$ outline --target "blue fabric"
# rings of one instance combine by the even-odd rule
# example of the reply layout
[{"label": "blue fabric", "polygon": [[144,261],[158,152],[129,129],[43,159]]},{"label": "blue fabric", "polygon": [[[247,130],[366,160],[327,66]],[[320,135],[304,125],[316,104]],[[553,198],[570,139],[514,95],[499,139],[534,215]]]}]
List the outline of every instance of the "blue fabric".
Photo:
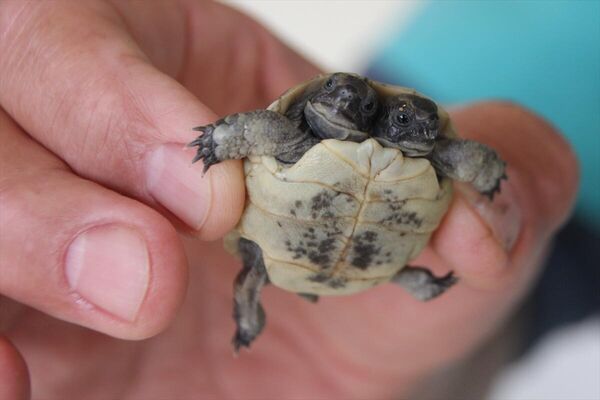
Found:
[{"label": "blue fabric", "polygon": [[562,131],[573,145],[582,163],[582,183],[577,212],[600,228],[600,1],[499,2],[447,1],[426,4],[408,26],[392,35],[374,61],[368,74],[381,79],[412,87],[444,103],[458,103],[487,98],[497,98],[513,100],[530,107],[550,121]]}]

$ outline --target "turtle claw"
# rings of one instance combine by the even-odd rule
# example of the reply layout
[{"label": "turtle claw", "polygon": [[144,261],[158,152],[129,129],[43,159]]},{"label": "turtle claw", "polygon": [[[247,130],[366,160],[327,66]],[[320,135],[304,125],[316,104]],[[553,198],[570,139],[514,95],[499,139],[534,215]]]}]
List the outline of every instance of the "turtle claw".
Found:
[{"label": "turtle claw", "polygon": [[216,147],[216,143],[214,142],[213,133],[215,129],[215,125],[209,125],[205,126],[199,126],[192,129],[204,133],[186,145],[188,147],[198,147],[197,152],[192,161],[192,163],[202,160],[204,166],[203,173],[206,173],[211,166],[220,162],[215,153]]},{"label": "turtle claw", "polygon": [[265,313],[260,303],[257,304],[255,309],[253,310],[235,303],[234,308],[234,317],[237,327],[236,331],[232,340],[232,344],[235,354],[238,354],[240,349],[243,347],[249,348],[251,344],[262,331],[265,324]]},{"label": "turtle claw", "polygon": [[437,276],[434,280],[434,282],[445,290],[446,289],[452,286],[457,283],[459,279],[455,275],[453,271],[451,271],[444,276],[437,278]]},{"label": "turtle claw", "polygon": [[451,271],[445,275],[441,277],[437,277],[433,276],[433,278],[430,284],[430,292],[425,300],[430,300],[437,297],[443,293],[449,288],[456,284],[459,279],[455,275],[453,271]]},{"label": "turtle claw", "polygon": [[244,332],[238,329],[235,334],[232,340],[232,344],[234,352],[237,355],[242,347],[250,348],[250,345],[254,339],[252,335],[247,332]]},{"label": "turtle claw", "polygon": [[483,191],[480,193],[485,196],[491,201],[493,201],[494,197],[496,194],[501,192],[501,184],[502,180],[508,180],[506,173],[502,173],[504,174],[498,178],[494,187],[489,190]]}]

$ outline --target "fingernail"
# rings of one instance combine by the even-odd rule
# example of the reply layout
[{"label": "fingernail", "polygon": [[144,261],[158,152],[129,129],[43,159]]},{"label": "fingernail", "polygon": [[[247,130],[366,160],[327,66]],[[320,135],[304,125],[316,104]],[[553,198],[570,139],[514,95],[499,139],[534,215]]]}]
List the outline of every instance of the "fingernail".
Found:
[{"label": "fingernail", "polygon": [[181,144],[166,144],[159,147],[150,153],[146,161],[146,171],[147,187],[153,198],[192,228],[199,230],[202,226],[207,216],[211,200],[211,188],[209,175],[202,177],[202,163],[192,164],[193,151],[189,149],[185,150]]},{"label": "fingernail", "polygon": [[522,214],[515,196],[512,184],[508,181],[504,180],[501,184],[501,191],[494,196],[493,201],[477,192],[477,191],[467,184],[461,183],[455,183],[455,188],[461,193],[463,197],[486,223],[489,227],[497,241],[502,245],[505,250],[510,251],[518,238],[521,228],[522,218]]},{"label": "fingernail", "polygon": [[74,239],[67,252],[65,272],[67,280],[72,290],[88,302],[112,314],[129,321],[134,321],[148,289],[150,268],[148,251],[145,241],[142,236],[133,229],[118,225],[104,225],[84,232]]}]

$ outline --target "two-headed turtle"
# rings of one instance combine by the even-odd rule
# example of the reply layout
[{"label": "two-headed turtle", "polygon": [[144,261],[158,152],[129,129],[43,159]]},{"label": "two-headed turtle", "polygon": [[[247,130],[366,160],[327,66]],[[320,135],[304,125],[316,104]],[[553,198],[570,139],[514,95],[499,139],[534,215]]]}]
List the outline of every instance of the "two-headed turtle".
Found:
[{"label": "two-headed turtle", "polygon": [[194,161],[202,159],[206,169],[222,160],[243,158],[247,192],[246,208],[238,225],[226,240],[227,246],[242,257],[243,268],[236,279],[234,293],[234,318],[238,328],[232,341],[236,351],[242,346],[249,346],[264,327],[265,317],[260,301],[260,291],[267,282],[314,300],[321,295],[339,295],[355,293],[385,282],[397,283],[419,300],[429,300],[441,294],[458,280],[451,273],[437,278],[426,268],[407,265],[425,246],[447,210],[452,194],[451,179],[472,183],[479,192],[492,198],[505,174],[505,164],[491,148],[479,143],[456,138],[447,113],[432,101],[410,89],[383,84],[352,74],[336,73],[319,76],[286,92],[266,109],[230,115],[210,125],[196,128],[204,133],[189,145],[199,147]]}]

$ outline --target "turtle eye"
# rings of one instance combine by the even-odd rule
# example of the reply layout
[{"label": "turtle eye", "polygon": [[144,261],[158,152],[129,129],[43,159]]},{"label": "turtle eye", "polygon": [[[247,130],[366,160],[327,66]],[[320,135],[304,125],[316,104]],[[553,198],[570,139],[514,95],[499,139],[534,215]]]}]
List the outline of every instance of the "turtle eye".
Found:
[{"label": "turtle eye", "polygon": [[331,78],[327,80],[324,86],[327,89],[332,89],[334,86],[333,78],[332,80]]},{"label": "turtle eye", "polygon": [[401,125],[405,125],[409,123],[411,120],[410,116],[407,114],[402,112],[395,115],[394,118],[397,123]]},{"label": "turtle eye", "polygon": [[362,109],[365,113],[370,114],[374,111],[375,107],[375,102],[371,101],[364,104],[362,105]]}]

